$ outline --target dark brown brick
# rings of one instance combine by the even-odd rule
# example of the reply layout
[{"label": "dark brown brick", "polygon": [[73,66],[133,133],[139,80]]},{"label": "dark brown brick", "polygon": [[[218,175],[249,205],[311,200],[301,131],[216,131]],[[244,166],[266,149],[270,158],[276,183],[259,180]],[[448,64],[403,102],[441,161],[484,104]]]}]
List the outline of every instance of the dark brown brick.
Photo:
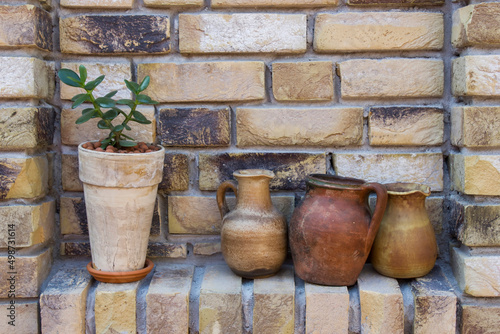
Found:
[{"label": "dark brown brick", "polygon": [[188,157],[182,154],[166,153],[165,157],[163,175],[163,179],[159,186],[159,190],[168,191],[178,191],[187,190],[189,187],[189,166]]},{"label": "dark brown brick", "polygon": [[445,0],[348,0],[347,3],[348,5],[371,6],[414,6],[443,5],[445,2]]},{"label": "dark brown brick", "polygon": [[312,173],[326,173],[326,159],[325,154],[287,153],[225,153],[213,155],[205,154],[200,154],[199,159],[199,182],[201,190],[216,190],[220,183],[229,179],[233,179],[232,173],[237,170],[244,169],[261,168],[271,170],[275,173],[275,178],[271,181],[270,188],[274,190],[304,190],[307,176]]},{"label": "dark brown brick", "polygon": [[179,258],[187,258],[187,245],[183,244],[163,242],[159,242],[157,243],[149,243],[147,253],[147,257],[158,257]]},{"label": "dark brown brick", "polygon": [[169,28],[170,24],[168,16],[160,15],[83,15],[63,18],[60,21],[60,42],[61,52],[65,53],[88,54],[110,54],[133,53],[168,53],[170,50],[169,40],[170,34]]},{"label": "dark brown brick", "polygon": [[90,242],[88,241],[62,241],[61,243],[60,252],[61,250],[61,255],[70,256],[86,256],[91,257]]},{"label": "dark brown brick", "polygon": [[77,154],[63,154],[61,159],[62,163],[62,169],[61,173],[62,185],[64,191],[79,192],[83,192],[83,185],[79,178],[79,173],[78,158]]},{"label": "dark brown brick", "polygon": [[219,109],[199,108],[169,108],[160,110],[159,119],[159,137],[162,145],[171,146],[228,146],[230,143],[230,129],[229,125],[230,113],[230,108]]}]

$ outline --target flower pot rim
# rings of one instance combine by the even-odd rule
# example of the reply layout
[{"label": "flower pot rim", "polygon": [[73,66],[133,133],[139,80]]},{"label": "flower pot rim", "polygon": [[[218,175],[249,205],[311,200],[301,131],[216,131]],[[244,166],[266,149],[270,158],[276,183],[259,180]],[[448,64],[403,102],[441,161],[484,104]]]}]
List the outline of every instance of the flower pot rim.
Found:
[{"label": "flower pot rim", "polygon": [[116,272],[102,271],[94,268],[91,260],[86,267],[90,274],[97,280],[101,282],[108,283],[126,283],[139,281],[148,275],[154,267],[154,263],[150,259],[146,259],[144,268],[137,270],[120,272]]},{"label": "flower pot rim", "polygon": [[238,178],[255,177],[266,177],[270,179],[274,178],[275,177],[275,173],[273,171],[265,169],[240,169],[233,172],[233,176]]},{"label": "flower pot rim", "polygon": [[95,141],[86,141],[81,143],[78,146],[78,150],[85,151],[83,152],[93,153],[101,155],[123,156],[140,155],[140,156],[158,154],[159,152],[163,152],[165,151],[165,147],[161,145],[156,144],[154,145],[160,148],[160,150],[156,151],[140,153],[128,153],[108,152],[104,152],[86,149],[81,145],[92,142],[97,142]]},{"label": "flower pot rim", "polygon": [[309,174],[306,183],[310,186],[322,187],[324,188],[340,190],[346,190],[348,189],[353,190],[361,190],[367,183],[365,180],[328,174]]},{"label": "flower pot rim", "polygon": [[431,194],[431,188],[428,186],[423,184],[415,183],[395,182],[397,183],[388,183],[383,185],[386,187],[388,195],[407,195],[414,194],[418,193],[426,197]]}]

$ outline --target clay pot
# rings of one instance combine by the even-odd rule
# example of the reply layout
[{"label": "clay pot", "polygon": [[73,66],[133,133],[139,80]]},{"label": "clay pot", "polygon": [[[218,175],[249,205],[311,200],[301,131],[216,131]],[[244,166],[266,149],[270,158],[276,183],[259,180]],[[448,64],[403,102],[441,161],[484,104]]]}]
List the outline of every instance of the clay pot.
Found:
[{"label": "clay pot", "polygon": [[[306,282],[325,285],[343,286],[355,284],[368,256],[386,206],[387,194],[385,187],[377,183],[366,183],[362,180],[322,174],[313,174],[308,177],[307,183],[308,189],[304,198],[294,212],[290,222],[289,233],[289,240],[296,273],[301,278]],[[373,192],[377,193],[377,201],[374,213],[372,217],[368,204],[368,195]]]},{"label": "clay pot", "polygon": [[[278,272],[286,257],[287,249],[287,227],[285,217],[272,205],[269,189],[269,182],[275,176],[272,171],[258,169],[234,171],[233,176],[237,179],[238,183],[231,180],[223,182],[219,187],[217,193],[217,201],[222,218],[221,241],[222,253],[227,264],[235,274],[247,278],[261,278],[271,276]],[[236,206],[233,210],[229,211],[225,198],[227,189],[232,189],[236,195],[237,199]]]},{"label": "clay pot", "polygon": [[80,145],[78,149],[79,155],[79,177],[83,183],[93,266],[94,269],[109,272],[115,272],[136,271],[144,268],[146,261],[146,253],[158,186],[162,179],[164,159],[164,148],[154,152],[133,154],[98,152],[86,149]]},{"label": "clay pot", "polygon": [[430,188],[424,185],[408,183],[385,184],[388,191],[388,204],[377,235],[374,242],[370,256],[374,268],[383,275],[398,278],[412,278],[424,276],[431,271],[434,266],[437,256],[437,245],[434,230],[430,222],[425,206],[425,198],[430,195]]}]

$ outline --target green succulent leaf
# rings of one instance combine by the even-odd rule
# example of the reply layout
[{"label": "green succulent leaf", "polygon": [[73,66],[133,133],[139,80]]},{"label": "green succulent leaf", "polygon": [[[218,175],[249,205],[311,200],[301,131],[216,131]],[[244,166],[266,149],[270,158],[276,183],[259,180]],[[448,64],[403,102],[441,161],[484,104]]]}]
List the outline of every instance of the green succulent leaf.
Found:
[{"label": "green succulent leaf", "polygon": [[72,105],[72,107],[73,109],[85,102],[90,101],[90,96],[86,94],[79,94],[75,96],[74,96],[72,100],[74,102]]},{"label": "green succulent leaf", "polygon": [[106,108],[110,108],[114,107],[116,103],[113,99],[106,97],[100,97],[95,100],[95,102],[101,107]]},{"label": "green succulent leaf", "polygon": [[96,79],[87,83],[84,87],[86,90],[90,90],[89,91],[94,89],[104,80],[105,76],[103,75],[101,76],[100,76]]},{"label": "green succulent leaf", "polygon": [[115,107],[112,107],[113,111],[114,110],[119,114],[121,113],[122,114],[126,117],[127,115],[124,111],[119,108]]},{"label": "green succulent leaf", "polygon": [[142,94],[138,94],[136,97],[137,101],[138,101],[144,104],[156,104],[159,102],[152,100],[149,96]]},{"label": "green succulent leaf", "polygon": [[139,85],[136,83],[131,81],[125,80],[124,81],[128,89],[135,94],[138,94],[139,90]]},{"label": "green succulent leaf", "polygon": [[125,129],[129,131],[131,130],[131,127],[126,124],[124,124]]},{"label": "green succulent leaf", "polygon": [[131,119],[141,124],[150,124],[151,122],[140,112],[136,110],[133,113],[133,118]]},{"label": "green succulent leaf", "polygon": [[122,105],[126,105],[130,107],[131,109],[135,105],[134,101],[133,101],[129,99],[121,99],[117,101],[116,104]]},{"label": "green succulent leaf", "polygon": [[93,109],[91,109],[86,112],[82,112],[82,116],[78,118],[75,122],[77,124],[81,124],[86,122],[92,118],[93,118],[95,110]]},{"label": "green succulent leaf", "polygon": [[107,146],[111,141],[111,139],[109,138],[107,138],[101,141],[101,147],[103,146]]},{"label": "green succulent leaf", "polygon": [[110,98],[111,98],[116,95],[118,91],[114,90],[116,91],[113,91],[105,95],[105,97]]},{"label": "green succulent leaf", "polygon": [[118,132],[123,131],[124,127],[122,124],[118,124],[120,125],[115,126],[112,131],[114,132]]},{"label": "green succulent leaf", "polygon": [[132,147],[137,145],[137,143],[133,141],[123,140],[119,140],[119,145],[123,147]]},{"label": "green succulent leaf", "polygon": [[82,85],[84,82],[85,84],[85,82],[87,78],[87,71],[84,65],[80,65],[79,67],[79,71]]},{"label": "green succulent leaf", "polygon": [[148,76],[146,76],[143,80],[139,86],[138,92],[141,92],[145,90],[149,85],[150,81],[150,77]]},{"label": "green succulent leaf", "polygon": [[[123,137],[131,140],[134,141],[134,138],[131,137],[123,133],[121,133],[121,137]],[[125,127],[127,127],[126,125]]]},{"label": "green succulent leaf", "polygon": [[66,84],[67,85],[75,87],[83,87],[83,83],[78,75],[73,71],[69,69],[60,69],[58,72],[58,76],[62,82]]},{"label": "green succulent leaf", "polygon": [[118,116],[119,112],[118,112],[114,109],[110,109],[104,113],[102,118],[108,120],[112,120]]},{"label": "green succulent leaf", "polygon": [[97,125],[99,129],[109,129],[109,127],[106,121],[104,120],[100,120]]}]

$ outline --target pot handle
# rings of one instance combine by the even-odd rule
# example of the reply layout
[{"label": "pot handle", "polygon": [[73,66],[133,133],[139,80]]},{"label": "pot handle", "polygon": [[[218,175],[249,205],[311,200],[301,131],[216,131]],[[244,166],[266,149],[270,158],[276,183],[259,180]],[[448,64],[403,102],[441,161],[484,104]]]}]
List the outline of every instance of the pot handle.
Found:
[{"label": "pot handle", "polygon": [[378,183],[367,183],[363,186],[371,192],[375,192],[377,198],[375,207],[370,224],[366,240],[365,249],[365,254],[369,253],[381,223],[387,204],[388,196],[386,188],[382,185]]},{"label": "pot handle", "polygon": [[219,210],[222,218],[229,212],[229,208],[226,201],[226,192],[229,188],[233,190],[233,191],[236,197],[237,195],[237,184],[235,181],[231,180],[227,180],[220,184],[217,191],[216,198]]}]

